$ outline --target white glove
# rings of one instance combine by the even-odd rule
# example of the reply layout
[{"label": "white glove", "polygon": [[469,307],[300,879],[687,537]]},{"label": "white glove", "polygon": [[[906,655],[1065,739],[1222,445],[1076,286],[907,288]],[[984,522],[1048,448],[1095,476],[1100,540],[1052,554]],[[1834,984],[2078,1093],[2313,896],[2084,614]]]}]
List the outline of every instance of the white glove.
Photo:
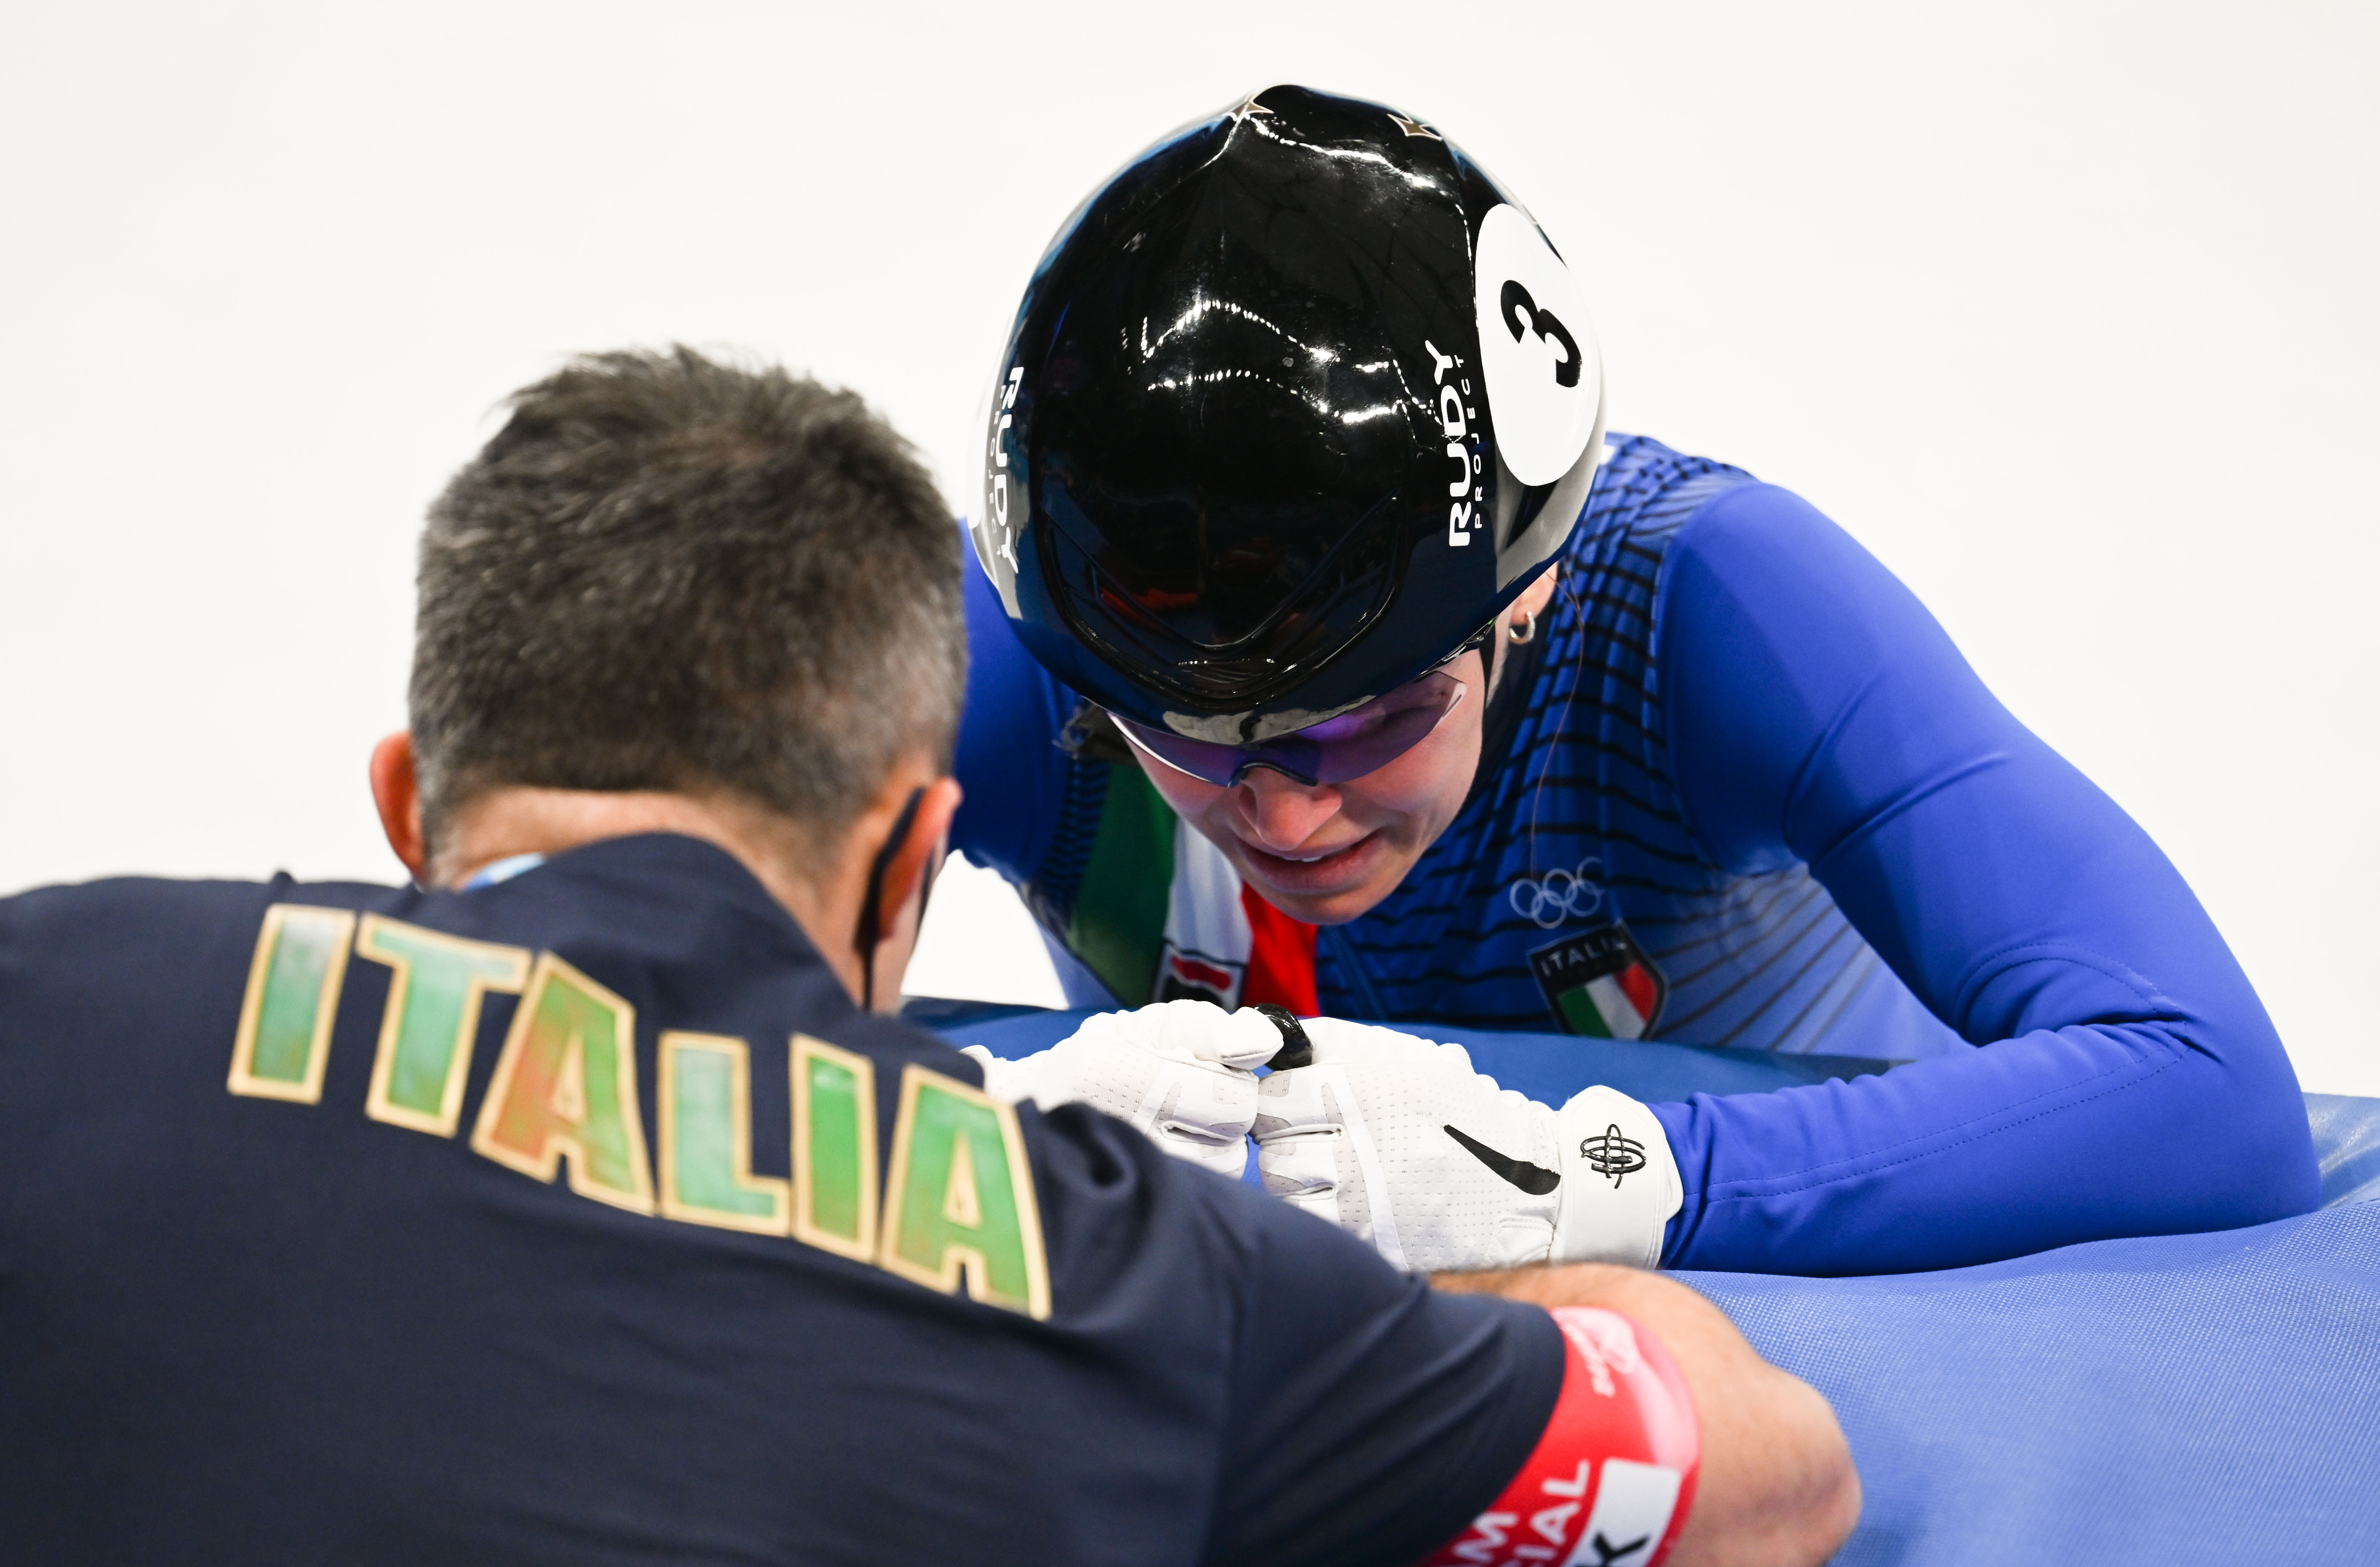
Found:
[{"label": "white glove", "polygon": [[981,1045],[961,1051],[983,1066],[986,1092],[1013,1103],[1029,1099],[1045,1111],[1064,1102],[1083,1102],[1132,1124],[1169,1153],[1236,1179],[1245,1168],[1247,1136],[1256,1113],[1257,1081],[1250,1068],[1263,1063],[1282,1047],[1282,1035],[1269,1019],[1251,1009],[1231,1014],[1208,1002],[1184,1000],[1092,1016],[1068,1040],[1018,1061],[995,1058]]},{"label": "white glove", "polygon": [[1315,1063],[1263,1079],[1254,1131],[1266,1189],[1366,1240],[1400,1269],[1426,1272],[1507,1268],[1542,1262],[1604,1261],[1657,1266],[1666,1223],[1682,1205],[1682,1184],[1664,1131],[1645,1106],[1606,1087],[1589,1087],[1555,1111],[1475,1072],[1464,1050],[1383,1028],[1330,1019],[1305,1021]]}]

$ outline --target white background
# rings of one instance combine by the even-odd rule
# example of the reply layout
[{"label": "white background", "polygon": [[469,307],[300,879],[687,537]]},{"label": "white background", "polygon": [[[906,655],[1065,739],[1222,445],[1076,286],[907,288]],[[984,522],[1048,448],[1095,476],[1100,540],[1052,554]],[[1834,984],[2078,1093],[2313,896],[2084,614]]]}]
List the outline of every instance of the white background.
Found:
[{"label": "white background", "polygon": [[[2366,1010],[2374,955],[2373,430],[2380,412],[2380,9],[2361,6],[1184,5],[408,4],[13,6],[0,63],[0,889],[117,871],[392,878],[362,783],[367,745],[403,722],[413,537],[423,504],[487,432],[496,399],[576,350],[674,341],[743,347],[859,388],[927,449],[955,502],[972,492],[970,420],[1017,290],[1055,223],[1107,171],[1167,128],[1278,79],[1381,97],[1443,126],[1526,200],[1588,285],[1619,428],[1731,460],[1807,494],[1914,585],[2005,700],[2145,822],[2214,912],[2277,1015],[2308,1087],[2380,1094],[2380,1042]],[[946,890],[913,990],[1045,994],[1048,966],[1001,888],[962,879]]]}]

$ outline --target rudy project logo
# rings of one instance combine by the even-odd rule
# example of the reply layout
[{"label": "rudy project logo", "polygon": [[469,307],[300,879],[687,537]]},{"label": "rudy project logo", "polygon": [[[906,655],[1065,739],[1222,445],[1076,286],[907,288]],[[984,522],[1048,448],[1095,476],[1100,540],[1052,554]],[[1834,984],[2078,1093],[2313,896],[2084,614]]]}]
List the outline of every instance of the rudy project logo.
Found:
[{"label": "rudy project logo", "polygon": [[1531,951],[1530,965],[1553,1015],[1566,1033],[1589,1037],[1635,1040],[1650,1033],[1666,998],[1667,984],[1623,924],[1614,919]]},{"label": "rudy project logo", "polygon": [[1443,353],[1429,340],[1423,345],[1432,359],[1441,430],[1447,440],[1443,454],[1454,468],[1447,485],[1450,498],[1448,544],[1458,547],[1469,546],[1473,529],[1484,527],[1488,519],[1480,488],[1483,465],[1472,380],[1463,370],[1461,356]]},{"label": "rudy project logo", "polygon": [[[1013,368],[995,387],[984,419],[987,434],[984,502],[972,526],[978,558],[988,577],[1003,587],[1003,597],[1013,597],[1013,582],[1019,566],[1016,552],[1017,525],[1012,523],[1012,497],[1015,477],[1011,473],[1007,439],[1024,372],[1021,366]],[[1015,504],[1021,512],[1021,497]]]}]

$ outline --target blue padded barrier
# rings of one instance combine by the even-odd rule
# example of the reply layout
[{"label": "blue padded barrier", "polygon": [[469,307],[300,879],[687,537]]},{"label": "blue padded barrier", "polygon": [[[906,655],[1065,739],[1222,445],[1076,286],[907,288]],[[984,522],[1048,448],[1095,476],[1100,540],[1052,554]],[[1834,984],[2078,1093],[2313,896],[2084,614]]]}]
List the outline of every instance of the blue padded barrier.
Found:
[{"label": "blue padded barrier", "polygon": [[[1427,1025],[1415,1029],[1433,1039],[1464,1045],[1476,1069],[1529,1097],[1558,1105],[1590,1084],[1603,1083],[1643,1100],[1682,1099],[1696,1092],[1751,1092],[1881,1072],[1892,1063],[1856,1058],[1709,1049],[1644,1041],[1632,1042],[1550,1034],[1508,1033]],[[990,1007],[972,1012],[911,1011],[909,1014],[959,1045],[981,1044],[995,1056],[1013,1059],[1045,1048],[1069,1036],[1094,1009],[1047,1012],[1010,1007]]]},{"label": "blue padded barrier", "polygon": [[[1836,1279],[1718,1273],[1677,1273],[1719,1305],[1767,1357],[1814,1384],[1834,1405],[1860,1465],[1866,1505],[1837,1567],[1998,1567],[2010,1563],[2143,1567],[2238,1561],[2355,1567],[2380,1565],[2380,1099],[2307,1095],[2326,1210],[2244,1231],[2093,1243],[1999,1263],[1935,1273]],[[1431,1027],[1424,1032],[1465,1044],[1480,1071],[1548,1103],[1598,1080],[1647,1099],[1767,1089],[1883,1069],[1885,1063]],[[1002,1057],[1028,1054],[1069,1035],[1086,1014],[1002,1011],[928,1018],[956,1043],[980,1043]]]},{"label": "blue padded barrier", "polygon": [[[1895,1063],[1852,1057],[1783,1054],[1529,1033],[1511,1033],[1427,1025],[1415,1028],[1431,1039],[1463,1044],[1477,1070],[1541,1102],[1558,1105],[1586,1086],[1601,1083],[1645,1101],[1682,1100],[1695,1093],[1754,1092],[1883,1072]],[[2304,1095],[2323,1177],[2322,1195],[2325,1208],[2380,1197],[2380,1099],[2332,1095]],[[908,1014],[959,1045],[981,1044],[996,1056],[1014,1060],[1068,1038],[1095,1009],[1059,1011],[947,1002],[912,1002]]]},{"label": "blue padded barrier", "polygon": [[2323,1207],[2329,1208],[2380,1197],[2380,1099],[2308,1093],[2305,1098],[2321,1170]]},{"label": "blue padded barrier", "polygon": [[2179,1563],[2277,1562],[2366,1567],[2380,1561],[2380,1205],[2362,1203],[2238,1232],[2100,1242],[1949,1272],[1829,1280],[1715,1273],[1677,1274],[1717,1302],[1766,1356],[1813,1384],[1833,1403],[1862,1472],[1865,1511],[1837,1567],[1998,1567],[2009,1563],[2091,1563],[2097,1567],[2179,1567]]}]

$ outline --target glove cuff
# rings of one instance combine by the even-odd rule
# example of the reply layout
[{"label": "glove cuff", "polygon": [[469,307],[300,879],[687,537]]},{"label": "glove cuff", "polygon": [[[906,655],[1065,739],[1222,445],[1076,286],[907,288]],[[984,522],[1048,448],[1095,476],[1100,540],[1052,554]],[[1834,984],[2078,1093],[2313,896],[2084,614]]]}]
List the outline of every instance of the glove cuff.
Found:
[{"label": "glove cuff", "polygon": [[1682,1186],[1663,1127],[1645,1104],[1599,1085],[1578,1093],[1557,1112],[1556,1130],[1561,1158],[1562,1198],[1549,1260],[1556,1262],[1597,1261],[1647,1268],[1658,1266],[1666,1225],[1682,1207]]},{"label": "glove cuff", "polygon": [[1024,1058],[1013,1060],[993,1056],[984,1045],[961,1046],[959,1053],[978,1063],[982,1071],[984,1091],[990,1096],[1012,1105],[1036,1099],[1037,1085],[1050,1051],[1047,1050]]}]

